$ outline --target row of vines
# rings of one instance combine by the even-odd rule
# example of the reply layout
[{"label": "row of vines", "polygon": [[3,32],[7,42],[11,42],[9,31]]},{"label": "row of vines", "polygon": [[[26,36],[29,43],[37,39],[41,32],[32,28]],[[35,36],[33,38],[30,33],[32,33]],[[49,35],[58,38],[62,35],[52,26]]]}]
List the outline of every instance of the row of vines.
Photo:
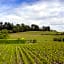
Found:
[{"label": "row of vines", "polygon": [[0,64],[64,64],[64,43],[38,43],[40,44],[36,43],[34,44],[20,44],[22,45],[18,44],[6,44],[0,45]]}]

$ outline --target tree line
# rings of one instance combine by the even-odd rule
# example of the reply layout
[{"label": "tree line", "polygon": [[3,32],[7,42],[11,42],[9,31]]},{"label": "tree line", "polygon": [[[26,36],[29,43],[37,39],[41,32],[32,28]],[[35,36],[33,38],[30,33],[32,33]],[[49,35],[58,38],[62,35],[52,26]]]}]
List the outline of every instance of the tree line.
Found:
[{"label": "tree line", "polygon": [[7,29],[9,33],[24,32],[27,31],[50,31],[50,26],[42,26],[42,27],[41,29],[38,25],[34,24],[31,24],[31,26],[27,25],[23,24],[25,23],[13,25],[15,24],[8,22],[2,23],[4,22],[0,22],[0,30],[6,29],[6,31]]}]

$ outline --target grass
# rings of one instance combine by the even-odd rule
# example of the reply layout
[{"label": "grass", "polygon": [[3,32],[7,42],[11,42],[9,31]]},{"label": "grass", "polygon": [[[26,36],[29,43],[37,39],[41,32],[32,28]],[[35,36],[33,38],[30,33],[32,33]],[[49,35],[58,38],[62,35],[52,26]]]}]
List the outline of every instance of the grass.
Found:
[{"label": "grass", "polygon": [[4,61],[6,64],[11,64],[12,62],[12,64],[16,63],[21,64],[21,63],[28,64],[38,64],[36,63],[41,64],[51,64],[58,63],[59,64],[59,63],[63,64],[64,62],[64,43],[60,43],[56,42],[57,43],[51,42],[53,43],[49,42],[50,43],[43,43],[29,44],[8,44],[4,45],[6,44],[0,45],[0,54],[1,52],[0,57],[0,62],[2,62],[2,64],[3,64]]},{"label": "grass", "polygon": [[[0,44],[0,64],[63,64],[64,62],[64,42],[54,42],[53,39],[55,37],[64,37],[64,35],[52,35],[50,34],[54,34],[57,32],[44,32],[40,31],[42,32],[38,31],[33,31],[35,32],[31,31],[33,32],[29,31],[29,32],[13,33],[9,34],[10,38],[9,36],[9,39],[14,39],[23,38],[27,40],[34,39],[38,40],[37,41],[37,43],[32,44],[34,43],[27,44],[29,43],[23,44]],[[49,35],[45,35],[45,34],[49,34]]]},{"label": "grass", "polygon": [[[64,37],[64,35],[45,35],[46,34],[56,34],[56,32],[52,32],[44,31],[46,32],[40,31],[27,31],[29,32],[25,32],[13,33],[9,35],[9,39],[14,39],[23,38],[27,40],[31,40],[34,39],[38,41],[39,42],[50,42],[48,41],[52,42],[53,40],[53,38],[58,37]],[[44,35],[42,35],[43,33]]]}]

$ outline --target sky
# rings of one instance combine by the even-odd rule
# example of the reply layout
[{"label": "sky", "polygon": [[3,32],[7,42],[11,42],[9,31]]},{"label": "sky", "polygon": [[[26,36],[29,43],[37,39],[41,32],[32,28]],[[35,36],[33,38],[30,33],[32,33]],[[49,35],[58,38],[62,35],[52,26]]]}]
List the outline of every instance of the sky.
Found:
[{"label": "sky", "polygon": [[16,24],[18,23],[19,24],[23,23],[28,25],[35,24],[39,25],[40,27],[45,26],[50,26],[52,30],[53,29],[59,31],[64,31],[64,0],[0,0],[0,22],[8,22]]}]

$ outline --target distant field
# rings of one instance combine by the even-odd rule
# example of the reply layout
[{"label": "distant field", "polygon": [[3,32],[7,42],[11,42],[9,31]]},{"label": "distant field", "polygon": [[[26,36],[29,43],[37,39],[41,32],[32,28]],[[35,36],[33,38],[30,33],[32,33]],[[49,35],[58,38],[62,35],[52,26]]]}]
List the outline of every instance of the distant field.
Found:
[{"label": "distant field", "polygon": [[[64,37],[64,35],[52,35],[56,33],[57,32],[44,32],[40,31],[42,32],[38,31],[33,31],[35,32],[31,31],[33,32],[29,31],[31,32],[27,32],[15,33],[9,34],[9,39],[13,39],[24,38],[26,40],[34,39],[37,40],[37,43],[31,43],[27,44],[29,43],[21,44],[0,44],[0,64],[64,64],[64,42],[54,42],[53,39],[55,37]],[[50,35],[45,35],[48,34]]]},{"label": "distant field", "polygon": [[[40,31],[28,31],[30,32],[26,32],[14,33],[10,34],[9,37],[11,39],[24,38],[27,40],[34,39],[35,39],[39,42],[45,42],[43,41],[47,42],[45,41],[52,42],[54,37],[64,37],[64,35],[52,35],[57,33],[56,32],[52,32],[44,31],[46,32]],[[50,34],[51,35],[46,35],[46,34]]]}]

